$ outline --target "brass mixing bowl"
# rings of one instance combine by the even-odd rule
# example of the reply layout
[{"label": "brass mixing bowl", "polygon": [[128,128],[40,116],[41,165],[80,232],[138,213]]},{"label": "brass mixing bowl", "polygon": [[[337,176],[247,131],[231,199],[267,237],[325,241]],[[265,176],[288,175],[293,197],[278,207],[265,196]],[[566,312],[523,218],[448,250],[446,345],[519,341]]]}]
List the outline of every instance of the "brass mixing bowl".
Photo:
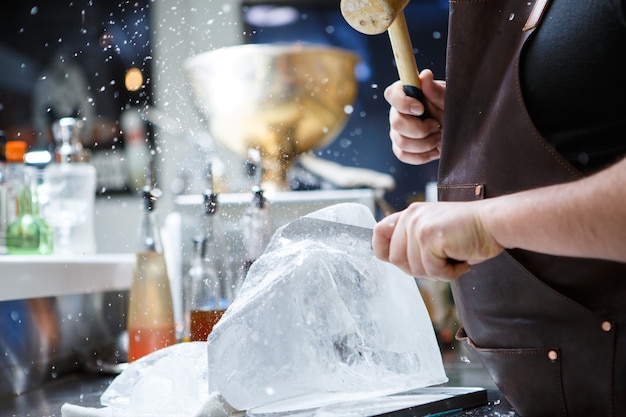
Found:
[{"label": "brass mixing bowl", "polygon": [[264,186],[279,189],[287,189],[286,174],[293,161],[301,153],[328,145],[337,137],[349,119],[358,91],[358,83],[355,76],[355,66],[359,60],[358,55],[343,49],[328,46],[305,44],[247,44],[210,51],[190,58],[183,65],[197,105],[207,119],[210,135],[228,149],[245,158],[251,148],[259,149],[262,159]]}]

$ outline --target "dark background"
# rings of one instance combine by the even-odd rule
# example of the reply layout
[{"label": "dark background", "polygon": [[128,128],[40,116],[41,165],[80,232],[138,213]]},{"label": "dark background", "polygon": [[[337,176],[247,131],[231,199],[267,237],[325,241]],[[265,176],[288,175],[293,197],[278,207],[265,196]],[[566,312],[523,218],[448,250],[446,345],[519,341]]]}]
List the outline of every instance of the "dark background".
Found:
[{"label": "dark background", "polygon": [[[125,141],[119,127],[119,116],[127,106],[141,106],[150,102],[152,93],[150,52],[151,48],[148,0],[127,1],[97,0],[48,0],[39,2],[28,1],[3,2],[0,8],[3,22],[0,26],[0,130],[4,131],[8,140],[17,139],[28,141],[31,150],[43,149],[52,150],[55,144],[50,131],[52,121],[63,116],[79,116],[87,120],[82,144],[96,153],[122,149]],[[139,91],[127,91],[124,82],[125,73],[132,67],[140,68],[144,76],[145,83]]]}]

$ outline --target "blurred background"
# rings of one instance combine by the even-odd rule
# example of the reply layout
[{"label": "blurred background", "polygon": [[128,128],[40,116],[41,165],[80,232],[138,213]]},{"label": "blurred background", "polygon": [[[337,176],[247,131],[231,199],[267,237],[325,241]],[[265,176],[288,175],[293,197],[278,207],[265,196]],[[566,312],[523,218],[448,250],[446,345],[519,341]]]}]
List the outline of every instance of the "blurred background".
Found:
[{"label": "blurred background", "polygon": [[[358,98],[347,124],[332,143],[313,152],[315,156],[347,166],[364,168],[391,175],[396,183],[395,189],[386,191],[385,200],[396,210],[415,200],[423,200],[426,184],[436,179],[436,162],[421,166],[409,166],[398,161],[392,153],[388,136],[388,106],[383,97],[383,89],[398,78],[387,34],[371,36],[362,34],[349,27],[340,14],[338,1],[321,0],[171,1],[52,0],[44,2],[12,2],[1,5],[4,22],[0,29],[0,128],[9,140],[27,140],[31,150],[54,148],[49,125],[55,118],[71,115],[83,118],[86,122],[83,146],[91,150],[91,162],[97,167],[96,232],[99,252],[132,251],[135,234],[137,192],[141,187],[141,174],[145,158],[135,157],[151,149],[157,151],[156,168],[159,188],[164,192],[158,207],[166,214],[174,209],[174,195],[202,191],[208,149],[198,145],[197,137],[206,137],[207,121],[194,106],[188,82],[183,73],[183,62],[188,58],[207,51],[240,44],[302,42],[330,45],[355,51],[362,59],[356,68]],[[405,10],[419,69],[431,68],[439,79],[444,77],[448,3],[443,0],[412,0]],[[216,144],[226,170],[243,172],[243,166],[237,156],[221,149]],[[300,181],[302,189],[324,187],[323,180]],[[153,123],[155,114],[177,125],[177,129]],[[122,217],[116,211],[128,208]],[[137,110],[143,117],[136,120]]]}]

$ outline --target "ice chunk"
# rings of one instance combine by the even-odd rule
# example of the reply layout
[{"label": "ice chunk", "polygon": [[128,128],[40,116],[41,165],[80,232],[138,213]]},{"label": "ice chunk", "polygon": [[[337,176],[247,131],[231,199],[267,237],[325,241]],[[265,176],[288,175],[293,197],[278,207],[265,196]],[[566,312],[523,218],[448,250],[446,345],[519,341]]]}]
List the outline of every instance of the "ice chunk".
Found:
[{"label": "ice chunk", "polygon": [[117,376],[101,396],[101,404],[116,410],[125,410],[123,415],[186,416],[194,416],[206,403],[209,396],[207,377],[206,342],[189,342],[175,345],[161,349],[130,364],[126,370]]},{"label": "ice chunk", "polygon": [[[446,382],[442,359],[429,316],[414,279],[390,264],[376,259],[369,245],[354,244],[357,237],[345,233],[322,236],[302,230],[299,236],[283,237],[282,232],[287,225],[275,233],[265,253],[253,264],[239,293],[208,339],[209,392],[218,391],[230,405],[241,411],[275,402],[298,398],[309,408],[360,396],[384,395]],[[369,208],[355,203],[342,203],[313,213],[308,216],[371,228],[375,222]]]},{"label": "ice chunk", "polygon": [[235,416],[234,411],[217,392],[208,393],[206,342],[190,342],[173,345],[151,353],[132,363],[118,376],[112,382],[100,397],[102,408],[91,408],[65,403],[61,408],[61,417],[220,417]]}]

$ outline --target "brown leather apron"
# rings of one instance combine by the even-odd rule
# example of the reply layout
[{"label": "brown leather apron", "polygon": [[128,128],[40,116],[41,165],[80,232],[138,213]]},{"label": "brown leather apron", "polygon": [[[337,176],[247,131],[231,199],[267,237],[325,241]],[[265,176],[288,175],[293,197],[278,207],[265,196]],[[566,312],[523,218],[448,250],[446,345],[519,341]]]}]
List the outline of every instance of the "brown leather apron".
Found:
[{"label": "brown leather apron", "polygon": [[[626,264],[597,260],[556,257],[520,250],[510,250],[493,259],[478,265],[451,285],[462,327],[457,336],[471,347],[493,377],[502,394],[521,416],[626,416]],[[530,0],[452,0],[450,4],[445,121],[442,155],[439,164],[439,200],[464,201],[498,196],[527,189],[575,180],[583,176],[553,149],[535,128],[526,111],[519,83],[519,57],[525,42],[532,34],[547,0]]]}]

